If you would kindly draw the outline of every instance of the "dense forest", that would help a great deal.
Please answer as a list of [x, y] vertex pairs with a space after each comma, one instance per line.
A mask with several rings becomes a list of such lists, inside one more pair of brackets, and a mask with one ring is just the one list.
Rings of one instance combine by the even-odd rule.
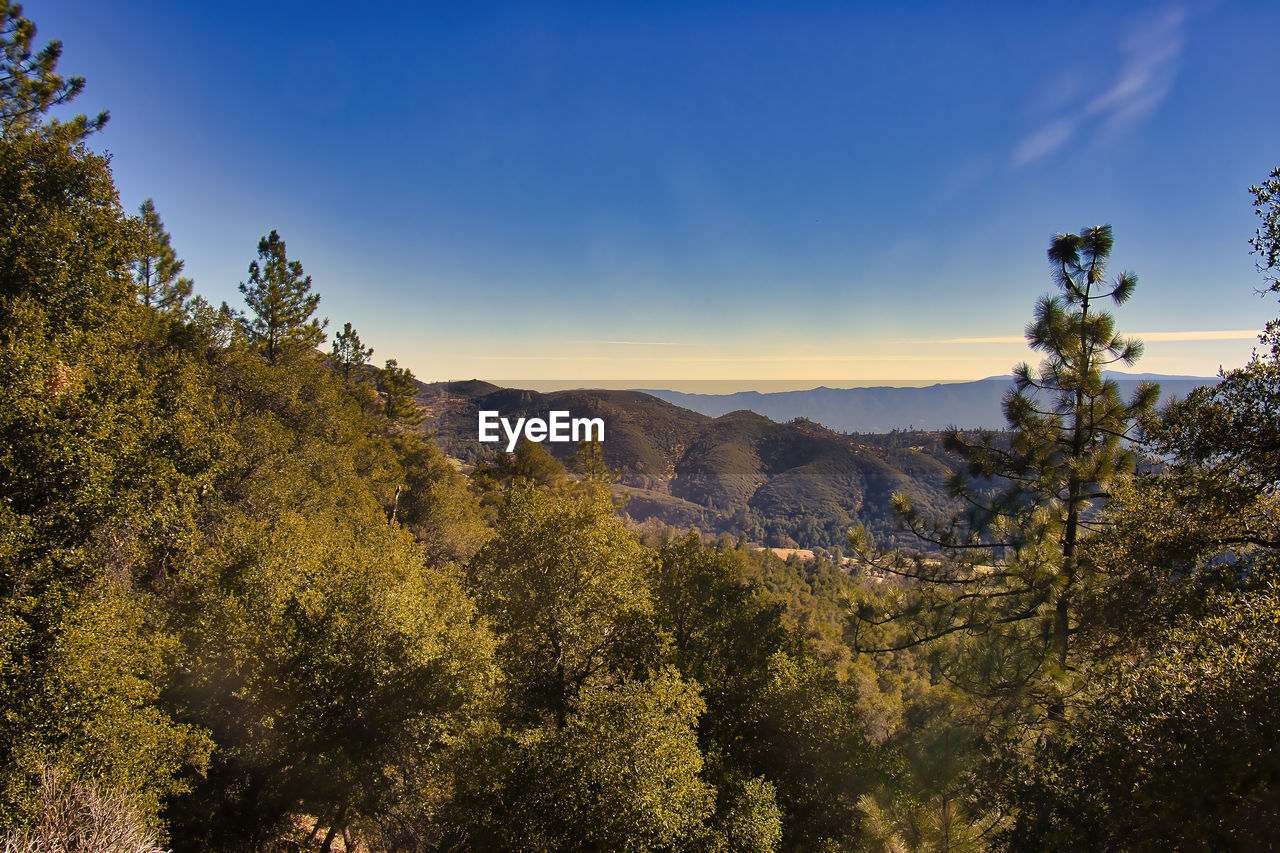
[[[108, 160], [87, 145], [107, 116], [54, 119], [85, 83], [58, 75], [59, 44], [38, 45], [18, 5], [0, 9], [0, 845], [11, 851], [593, 850], [789, 851], [1266, 849], [1280, 834], [1280, 497], [1280, 320], [1271, 322], [1251, 363], [1164, 408], [1150, 387], [1125, 400], [1101, 371], [1142, 354], [1103, 308], [1126, 301], [1137, 278], [1105, 273], [1114, 238], [1105, 225], [1055, 237], [1049, 251], [1056, 293], [1038, 302], [1027, 335], [1044, 362], [1018, 368], [1003, 432], [950, 436], [952, 512], [896, 495], [897, 541], [854, 524], [844, 545], [853, 562], [782, 560], [733, 538], [623, 522], [600, 447], [582, 446], [567, 465], [529, 444], [482, 461], [465, 476], [423, 431], [413, 374], [390, 359], [380, 365], [349, 323], [329, 341], [310, 278], [274, 230], [247, 251], [242, 310], [198, 297], [152, 203], [130, 213], [117, 197]], [[1265, 288], [1280, 293], [1280, 169], [1252, 191], [1260, 225], [1252, 243]]]

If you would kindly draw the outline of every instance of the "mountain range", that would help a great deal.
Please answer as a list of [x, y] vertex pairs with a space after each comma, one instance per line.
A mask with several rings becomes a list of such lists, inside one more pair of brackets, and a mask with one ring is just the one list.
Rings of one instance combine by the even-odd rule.
[[[814, 388], [809, 390], [761, 393], [754, 391], [717, 395], [655, 389], [644, 391], [668, 402], [713, 417], [744, 408], [781, 422], [803, 417], [840, 432], [885, 433], [898, 429], [937, 430], [954, 426], [967, 429], [1002, 429], [1005, 423], [1001, 403], [1013, 380], [1009, 375], [969, 382], [936, 384], [925, 387], [906, 387]], [[1110, 373], [1106, 377], [1116, 380], [1124, 397], [1130, 396], [1141, 380], [1159, 382], [1163, 398], [1182, 397], [1195, 387], [1216, 382], [1217, 378]]]
[[[904, 432], [889, 436], [845, 436], [805, 419], [782, 423], [743, 409], [714, 418], [636, 391], [583, 390], [543, 393], [471, 381], [421, 385], [417, 399], [425, 417], [423, 426], [449, 456], [471, 464], [499, 447], [477, 441], [478, 411], [495, 409], [507, 418], [546, 417], [550, 410], [567, 410], [575, 417], [601, 418], [605, 423], [604, 460], [620, 476], [615, 490], [628, 497], [623, 511], [638, 523], [653, 519], [673, 526], [734, 535], [775, 547], [833, 547], [841, 544], [850, 525], [861, 522], [880, 535], [895, 535], [889, 500], [895, 491], [909, 491], [925, 505], [941, 509], [947, 504], [945, 480], [955, 461], [943, 450], [940, 433]], [[575, 445], [546, 443], [544, 449], [565, 461], [577, 451]]]
[[[859, 522], [884, 539], [899, 535], [889, 502], [895, 492], [910, 492], [920, 507], [942, 513], [951, 506], [945, 480], [960, 461], [944, 449], [942, 428], [949, 424], [992, 430], [1003, 425], [999, 402], [1012, 382], [1008, 376], [972, 382], [916, 388], [813, 389], [809, 391], [716, 395], [585, 389], [548, 392], [507, 388], [480, 381], [420, 384], [417, 401], [425, 417], [423, 426], [449, 456], [472, 464], [499, 447], [477, 441], [478, 411], [493, 410], [507, 418], [546, 417], [550, 410], [568, 410], [572, 417], [600, 418], [605, 422], [604, 461], [619, 474], [615, 491], [628, 497], [623, 511], [638, 523], [653, 519], [672, 526], [738, 536], [772, 547], [839, 547], [851, 525]], [[1131, 376], [1116, 379], [1127, 394], [1143, 379], [1159, 380], [1167, 398], [1215, 379]], [[565, 461], [578, 449], [571, 443], [547, 443], [544, 449]]]

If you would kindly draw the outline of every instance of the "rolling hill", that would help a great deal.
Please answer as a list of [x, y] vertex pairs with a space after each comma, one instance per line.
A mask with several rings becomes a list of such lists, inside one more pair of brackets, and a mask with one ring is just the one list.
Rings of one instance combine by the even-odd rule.
[[[944, 482], [951, 466], [937, 433], [904, 433], [893, 436], [847, 437], [806, 419], [781, 424], [755, 412], [741, 410], [710, 417], [640, 392], [583, 390], [543, 393], [474, 382], [422, 385], [417, 399], [426, 416], [424, 425], [448, 454], [472, 463], [495, 447], [477, 442], [478, 411], [495, 409], [508, 418], [544, 416], [551, 410], [569, 410], [574, 417], [600, 417], [605, 423], [604, 461], [621, 474], [618, 488], [631, 496], [624, 511], [638, 522], [653, 518], [678, 527], [696, 526], [706, 532], [746, 535], [750, 540], [781, 547], [829, 547], [841, 544], [849, 525], [860, 522], [884, 536], [895, 530], [888, 503], [892, 493], [910, 491], [923, 505], [941, 508], [947, 503]], [[546, 444], [552, 454], [565, 460], [577, 450], [572, 444]]]

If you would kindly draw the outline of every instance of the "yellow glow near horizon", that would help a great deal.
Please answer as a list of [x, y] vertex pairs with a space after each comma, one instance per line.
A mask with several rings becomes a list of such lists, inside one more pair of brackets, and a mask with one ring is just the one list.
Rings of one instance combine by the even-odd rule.
[[[792, 387], [925, 384], [968, 381], [1008, 374], [1021, 362], [1038, 363], [1041, 355], [1029, 348], [1021, 335], [919, 340], [854, 340], [816, 335], [760, 337], [748, 346], [739, 341], [713, 340], [691, 341], [647, 339], [578, 340], [563, 338], [542, 344], [505, 342], [485, 348], [483, 342], [469, 341], [465, 348], [437, 340], [413, 341], [410, 346], [388, 346], [425, 381], [481, 379], [502, 383], [553, 384], [573, 386], [672, 388], [675, 383], [724, 383], [739, 391], [758, 385], [776, 390], [779, 383]], [[1258, 330], [1185, 330], [1134, 333], [1146, 345], [1142, 359], [1132, 366], [1115, 365], [1111, 368], [1125, 372], [1207, 377], [1246, 364], [1257, 342]]]

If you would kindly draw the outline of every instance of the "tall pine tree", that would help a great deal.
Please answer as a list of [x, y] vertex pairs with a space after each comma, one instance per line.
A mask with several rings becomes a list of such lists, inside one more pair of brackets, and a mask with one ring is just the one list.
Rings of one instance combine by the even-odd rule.
[[[1027, 331], [1028, 344], [1045, 355], [1037, 371], [1025, 363], [1015, 368], [1014, 385], [1003, 402], [1008, 431], [969, 440], [957, 430], [947, 444], [965, 463], [952, 477], [951, 492], [967, 510], [946, 520], [926, 520], [906, 495], [895, 495], [896, 508], [911, 530], [946, 556], [942, 560], [896, 556], [880, 564], [907, 582], [894, 592], [896, 603], [872, 596], [854, 608], [859, 633], [870, 624], [888, 629], [862, 638], [881, 648], [904, 648], [950, 636], [971, 665], [959, 678], [971, 679], [975, 688], [1010, 699], [1036, 717], [1062, 718], [1077, 635], [1089, 627], [1080, 618], [1092, 590], [1093, 569], [1080, 553], [1114, 477], [1133, 468], [1132, 431], [1140, 415], [1152, 409], [1159, 387], [1144, 383], [1129, 402], [1121, 399], [1117, 383], [1102, 374], [1109, 366], [1134, 364], [1143, 351], [1139, 341], [1116, 335], [1112, 316], [1098, 308], [1100, 302], [1124, 303], [1133, 292], [1137, 277], [1125, 271], [1108, 284], [1105, 269], [1114, 243], [1111, 226], [1098, 226], [1055, 237], [1047, 253], [1059, 294], [1041, 297]], [[858, 531], [851, 543], [870, 558], [866, 536]]]
[[327, 322], [313, 318], [321, 297], [311, 293], [311, 276], [305, 276], [300, 262], [288, 260], [285, 243], [274, 229], [269, 235], [261, 239], [258, 246], [258, 260], [249, 264], [249, 282], [240, 284], [239, 288], [254, 316], [243, 321], [243, 329], [250, 340], [262, 347], [269, 362], [275, 364], [283, 348], [291, 344], [306, 348], [316, 347], [324, 341], [325, 335], [323, 329]]
[[184, 265], [171, 247], [170, 237], [157, 213], [152, 199], [146, 199], [139, 208], [139, 215], [143, 229], [143, 243], [135, 267], [139, 296], [144, 305], [156, 307], [164, 311], [180, 311], [193, 291], [193, 280], [181, 276]]

